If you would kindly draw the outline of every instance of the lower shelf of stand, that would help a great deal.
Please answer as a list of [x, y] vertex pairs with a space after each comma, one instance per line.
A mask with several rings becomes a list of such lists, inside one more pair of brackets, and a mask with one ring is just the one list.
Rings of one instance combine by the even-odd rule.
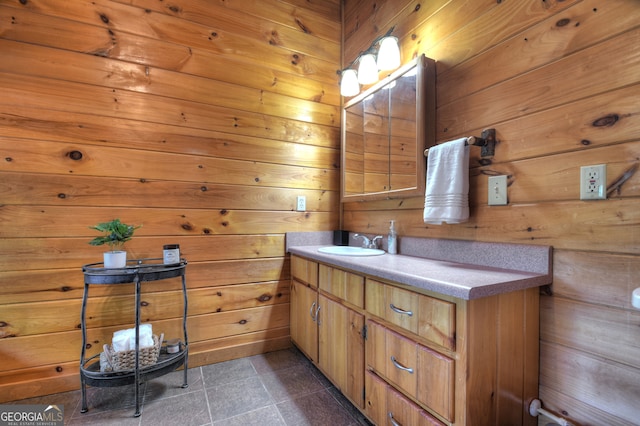
[[[80, 369], [80, 374], [87, 385], [95, 387], [114, 387], [127, 385], [135, 383], [135, 371], [131, 370], [112, 372], [101, 372], [100, 367], [99, 354], [88, 359]], [[140, 369], [139, 378], [141, 382], [156, 378], [175, 370], [184, 364], [188, 353], [188, 348], [184, 348], [179, 352], [175, 354], [171, 354], [161, 353], [157, 363]]]

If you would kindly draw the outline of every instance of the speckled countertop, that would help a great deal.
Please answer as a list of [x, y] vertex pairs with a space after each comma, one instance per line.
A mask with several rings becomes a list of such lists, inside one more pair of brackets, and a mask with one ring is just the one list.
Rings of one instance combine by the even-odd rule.
[[287, 233], [287, 250], [291, 253], [363, 274], [466, 300], [475, 299], [507, 292], [545, 285], [552, 283], [551, 266], [551, 248], [546, 246], [510, 244], [501, 244], [414, 238], [399, 238], [400, 254], [360, 257], [332, 255], [319, 252], [318, 248], [332, 245], [330, 236], [323, 233]]

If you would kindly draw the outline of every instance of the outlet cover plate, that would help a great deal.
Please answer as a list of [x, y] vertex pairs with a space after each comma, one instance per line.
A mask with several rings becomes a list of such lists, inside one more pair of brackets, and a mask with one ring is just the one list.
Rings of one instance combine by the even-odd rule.
[[297, 200], [296, 209], [298, 211], [305, 211], [306, 209], [306, 196], [297, 196]]
[[599, 164], [601, 165], [582, 166], [580, 170], [580, 200], [597, 200], [606, 199], [606, 164]]
[[488, 205], [508, 205], [507, 196], [507, 175], [501, 175], [499, 176], [490, 176], [488, 179]]

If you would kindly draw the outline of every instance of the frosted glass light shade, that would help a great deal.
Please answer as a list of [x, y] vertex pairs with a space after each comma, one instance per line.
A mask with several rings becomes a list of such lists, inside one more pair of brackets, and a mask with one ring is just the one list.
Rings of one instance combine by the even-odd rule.
[[372, 84], [378, 81], [378, 71], [375, 58], [373, 54], [366, 54], [361, 56], [359, 60], [360, 64], [358, 70], [358, 83], [365, 85]]
[[360, 91], [360, 86], [358, 82], [358, 78], [355, 70], [351, 69], [347, 69], [342, 72], [342, 78], [340, 87], [340, 91], [342, 96], [349, 97], [357, 95]]
[[389, 36], [383, 38], [380, 42], [380, 46], [377, 59], [377, 68], [382, 71], [393, 70], [399, 67], [401, 63], [397, 37]]

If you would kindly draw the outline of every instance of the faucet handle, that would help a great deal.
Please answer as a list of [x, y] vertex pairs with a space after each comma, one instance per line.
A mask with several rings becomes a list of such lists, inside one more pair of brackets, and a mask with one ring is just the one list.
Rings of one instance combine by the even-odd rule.
[[362, 247], [365, 248], [369, 248], [371, 244], [371, 242], [369, 238], [367, 236], [356, 233], [357, 234], [354, 234], [353, 238], [356, 239], [359, 237], [363, 238]]
[[369, 248], [375, 248], [375, 249], [379, 248], [379, 244], [378, 241], [383, 239], [383, 236], [381, 235], [376, 235], [371, 241], [369, 245]]

